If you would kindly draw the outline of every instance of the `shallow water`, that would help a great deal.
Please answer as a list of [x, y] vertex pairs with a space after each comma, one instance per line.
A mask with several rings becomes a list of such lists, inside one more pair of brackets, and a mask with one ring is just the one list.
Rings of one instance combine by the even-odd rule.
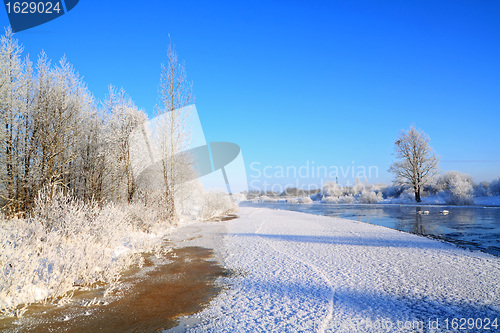
[[[500, 257], [500, 207], [472, 207], [438, 206], [398, 205], [380, 204], [374, 205], [362, 204], [352, 205], [315, 203], [311, 204], [257, 203], [243, 202], [241, 206], [264, 207], [296, 211], [318, 215], [331, 216], [360, 221], [383, 226], [403, 231], [440, 239], [453, 243], [459, 246], [473, 250], [478, 250], [495, 255]], [[450, 214], [444, 215], [441, 211], [448, 210]]]
[[104, 288], [96, 288], [91, 290], [76, 292], [73, 298], [63, 306], [33, 304], [21, 319], [7, 318], [0, 321], [0, 331], [13, 332], [154, 332], [173, 327], [178, 324], [178, 317], [192, 314], [202, 309], [221, 289], [215, 285], [216, 278], [225, 274], [225, 270], [212, 260], [213, 254], [212, 250], [201, 247], [192, 246], [174, 249], [159, 258], [151, 254], [144, 255], [145, 265], [141, 268], [135, 267], [126, 272], [121, 280], [122, 288], [114, 295], [103, 297]]

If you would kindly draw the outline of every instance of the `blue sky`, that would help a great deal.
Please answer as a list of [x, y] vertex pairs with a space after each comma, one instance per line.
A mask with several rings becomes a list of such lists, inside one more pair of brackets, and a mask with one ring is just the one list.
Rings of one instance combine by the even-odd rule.
[[[65, 55], [85, 79], [96, 98], [102, 99], [109, 84], [124, 88], [138, 106], [151, 114], [156, 101], [161, 62], [165, 60], [170, 35], [193, 83], [197, 109], [208, 141], [230, 141], [241, 146], [250, 181], [268, 165], [267, 175], [284, 168], [310, 167], [299, 183], [316, 183], [325, 178], [312, 175], [312, 166], [338, 169], [340, 183], [353, 182], [349, 167], [362, 168], [377, 167], [378, 173], [369, 178], [370, 183], [392, 181], [387, 171], [393, 159], [393, 143], [401, 129], [408, 129], [412, 123], [430, 135], [432, 145], [441, 157], [441, 168], [471, 174], [476, 182], [500, 177], [500, 1], [226, 1], [101, 1], [80, 0], [79, 4], [66, 15], [38, 27], [15, 34], [33, 61], [43, 48], [53, 62]], [[292, 174], [286, 174], [267, 181], [284, 184], [294, 183]], [[3, 27], [9, 25], [5, 11], [0, 9], [0, 22]]]

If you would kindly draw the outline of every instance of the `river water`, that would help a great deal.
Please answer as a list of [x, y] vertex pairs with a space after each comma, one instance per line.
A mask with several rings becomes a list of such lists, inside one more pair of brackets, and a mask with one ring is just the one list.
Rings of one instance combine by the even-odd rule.
[[[315, 203], [311, 204], [289, 204], [278, 202], [260, 203], [242, 202], [240, 206], [264, 207], [302, 212], [311, 214], [344, 218], [383, 226], [394, 229], [443, 240], [471, 250], [479, 250], [500, 257], [500, 207], [475, 207], [402, 205], [382, 204], [355, 204], [351, 205]], [[444, 209], [450, 212], [443, 214]]]

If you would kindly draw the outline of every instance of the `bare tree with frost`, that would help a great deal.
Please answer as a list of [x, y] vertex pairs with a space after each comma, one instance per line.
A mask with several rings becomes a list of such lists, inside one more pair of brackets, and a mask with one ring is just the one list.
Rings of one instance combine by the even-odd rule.
[[18, 110], [20, 105], [21, 79], [22, 68], [21, 55], [23, 48], [14, 38], [11, 30], [7, 29], [5, 35], [1, 37], [0, 44], [0, 169], [0, 198], [2, 201], [4, 210], [9, 214], [16, 210], [19, 205], [20, 200], [17, 189], [17, 167], [18, 151], [16, 145], [17, 132], [19, 128], [20, 119]]
[[160, 104], [156, 107], [156, 111], [159, 116], [160, 122], [160, 148], [164, 157], [161, 165], [164, 184], [165, 196], [167, 207], [167, 215], [175, 221], [176, 217], [175, 199], [176, 185], [180, 183], [180, 178], [183, 177], [183, 169], [186, 168], [186, 159], [180, 153], [188, 147], [190, 138], [190, 134], [187, 128], [187, 121], [189, 114], [185, 107], [195, 102], [192, 90], [192, 84], [188, 82], [184, 65], [178, 61], [178, 57], [173, 45], [170, 43], [167, 54], [167, 62], [161, 65], [161, 75], [159, 89], [159, 100]]
[[397, 161], [393, 163], [388, 171], [394, 174], [396, 183], [403, 185], [410, 185], [414, 191], [416, 201], [421, 203], [421, 193], [423, 186], [431, 184], [435, 180], [435, 176], [439, 173], [439, 158], [429, 144], [430, 139], [428, 135], [412, 126], [408, 131], [401, 131], [398, 138], [395, 142], [394, 148]]
[[131, 164], [130, 147], [129, 136], [136, 127], [144, 122], [147, 118], [143, 111], [138, 109], [130, 97], [125, 92], [123, 88], [119, 90], [110, 85], [108, 89], [108, 95], [103, 104], [106, 115], [106, 132], [108, 135], [106, 149], [106, 161], [109, 168], [107, 182], [109, 185], [109, 196], [118, 202], [125, 198], [128, 203], [131, 202], [137, 187]]
[[[79, 142], [85, 138], [81, 125], [86, 122], [84, 115], [89, 113], [89, 108], [93, 107], [94, 101], [78, 73], [77, 74], [73, 68], [63, 57], [57, 66], [50, 68], [50, 63], [43, 52], [38, 61], [39, 87], [37, 98], [37, 108], [35, 116], [37, 133], [36, 138], [36, 145], [40, 153], [39, 160], [40, 180], [44, 186], [54, 189], [58, 187], [73, 188], [79, 171], [75, 169], [75, 162], [80, 153], [79, 148]], [[50, 195], [54, 194], [52, 189]]]

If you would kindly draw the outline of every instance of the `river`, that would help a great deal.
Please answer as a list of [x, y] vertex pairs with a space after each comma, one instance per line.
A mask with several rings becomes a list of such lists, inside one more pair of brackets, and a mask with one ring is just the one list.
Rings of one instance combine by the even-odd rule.
[[323, 203], [303, 204], [289, 204], [282, 202], [273, 202], [261, 203], [241, 202], [241, 206], [263, 207], [288, 210], [320, 215], [337, 217], [360, 221], [442, 240], [453, 243], [458, 246], [472, 250], [479, 250], [500, 257], [500, 207], [471, 207], [385, 204], [327, 204]]

